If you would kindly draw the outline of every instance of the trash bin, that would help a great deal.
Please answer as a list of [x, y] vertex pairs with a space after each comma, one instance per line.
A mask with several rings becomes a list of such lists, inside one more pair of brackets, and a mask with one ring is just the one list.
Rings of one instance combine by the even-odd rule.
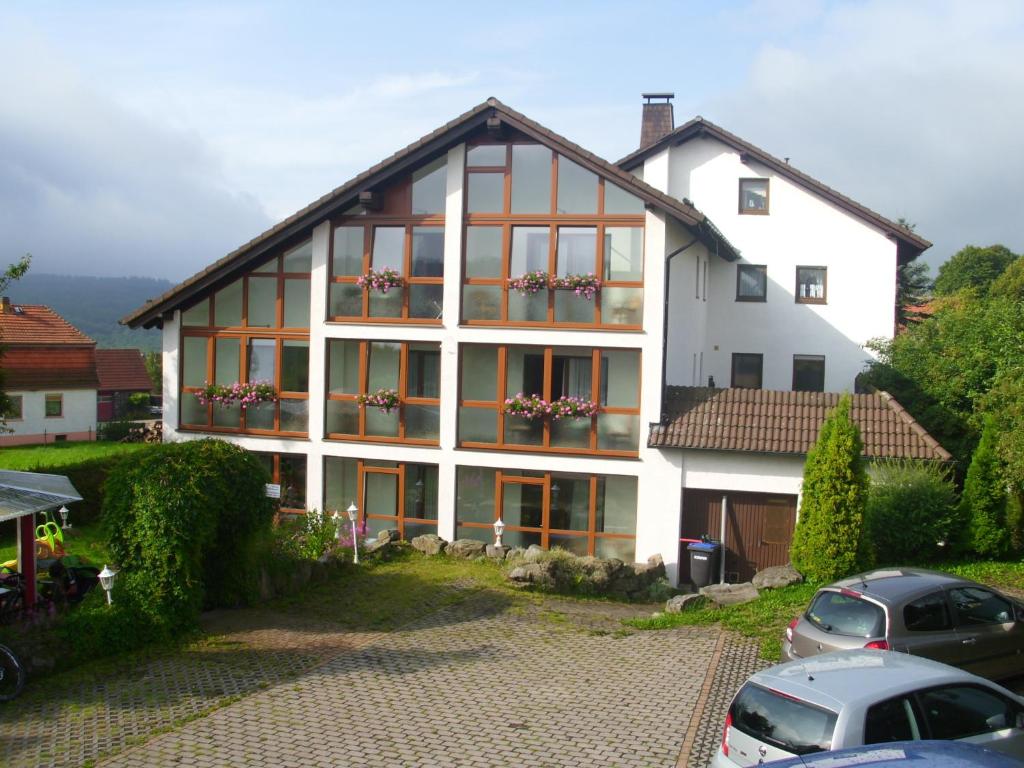
[[709, 541], [689, 543], [688, 548], [690, 563], [690, 580], [697, 589], [717, 582], [722, 546], [720, 542]]

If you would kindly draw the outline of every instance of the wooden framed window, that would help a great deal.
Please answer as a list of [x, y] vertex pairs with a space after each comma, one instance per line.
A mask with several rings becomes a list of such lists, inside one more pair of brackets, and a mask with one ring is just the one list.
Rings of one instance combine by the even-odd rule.
[[[463, 251], [462, 323], [470, 325], [492, 325], [590, 327], [636, 330], [642, 327], [643, 285], [643, 204], [640, 199], [585, 168], [539, 144], [514, 142], [470, 145], [467, 152], [465, 211], [466, 223]], [[601, 281], [601, 288], [590, 300], [572, 290], [543, 288], [526, 296], [510, 287], [509, 281], [538, 270], [551, 276], [592, 275]]]
[[825, 356], [793, 355], [793, 382], [792, 387], [794, 391], [819, 392], [824, 392], [825, 376]]
[[822, 266], [797, 266], [796, 271], [796, 282], [795, 299], [796, 303], [817, 304], [827, 304], [827, 268]]
[[19, 420], [23, 419], [23, 395], [8, 395], [9, 406], [6, 417], [7, 420]]
[[418, 535], [437, 532], [438, 500], [438, 469], [436, 465], [418, 463], [374, 461], [355, 458], [325, 457], [324, 462], [324, 506], [326, 514], [337, 510], [344, 515], [350, 504], [355, 504], [359, 511], [359, 528], [366, 536], [373, 536], [384, 529], [398, 529], [404, 539], [409, 540]]
[[528, 546], [534, 543], [545, 548], [557, 546], [577, 554], [617, 558], [629, 563], [635, 559], [637, 478], [626, 476], [567, 473], [461, 466], [456, 469], [456, 512], [457, 538], [472, 538], [490, 543], [494, 541], [493, 524], [500, 517], [506, 526], [502, 541], [508, 546]]
[[731, 388], [741, 388], [762, 389], [763, 355], [758, 353], [733, 353], [732, 361]]
[[767, 265], [737, 264], [737, 273], [736, 301], [749, 302], [765, 302], [767, 294]]
[[[326, 435], [333, 439], [437, 445], [439, 438], [440, 397], [440, 343], [329, 339], [327, 350], [328, 382], [326, 410]], [[375, 393], [381, 390], [394, 390], [400, 403], [388, 413], [371, 405], [359, 406], [359, 396]]]
[[59, 418], [63, 416], [63, 393], [52, 393], [50, 394], [45, 394], [44, 407], [44, 413], [46, 418]]
[[769, 214], [769, 180], [764, 178], [744, 178], [739, 180], [739, 214], [765, 215]]
[[271, 453], [257, 452], [256, 456], [263, 463], [271, 477], [271, 482], [280, 486], [280, 511], [289, 514], [303, 514], [306, 510], [306, 494], [307, 458], [305, 454]]
[[[637, 456], [640, 436], [639, 411], [640, 373], [640, 351], [628, 349], [598, 349], [587, 347], [558, 347], [466, 344], [460, 347], [460, 398], [458, 424], [459, 445], [466, 447], [586, 454]], [[549, 417], [532, 419], [504, 413], [506, 401], [518, 395], [536, 395], [551, 403], [564, 397], [596, 402], [597, 412], [591, 417], [554, 419]]]

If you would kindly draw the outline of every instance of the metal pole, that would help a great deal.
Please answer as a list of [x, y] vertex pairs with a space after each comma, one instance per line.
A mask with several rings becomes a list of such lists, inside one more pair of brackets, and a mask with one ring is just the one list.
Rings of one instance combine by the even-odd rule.
[[721, 541], [720, 564], [720, 583], [725, 584], [726, 536], [727, 512], [727, 495], [723, 494], [721, 504], [720, 541]]
[[356, 565], [359, 563], [358, 548], [357, 534], [356, 525], [356, 521], [353, 519], [351, 522], [352, 533], [353, 553], [353, 561]]

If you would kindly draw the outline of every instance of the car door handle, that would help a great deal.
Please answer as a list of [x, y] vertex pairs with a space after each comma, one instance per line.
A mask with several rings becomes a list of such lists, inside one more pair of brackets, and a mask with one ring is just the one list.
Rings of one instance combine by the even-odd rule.
[[977, 640], [976, 638], [970, 638], [962, 640], [962, 644], [967, 645], [972, 645], [976, 644]]

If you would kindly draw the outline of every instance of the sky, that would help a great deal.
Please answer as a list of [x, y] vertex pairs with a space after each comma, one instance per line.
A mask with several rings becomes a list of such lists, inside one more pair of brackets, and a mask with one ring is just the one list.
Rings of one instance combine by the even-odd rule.
[[613, 162], [637, 147], [643, 91], [674, 91], [676, 124], [700, 114], [891, 219], [905, 217], [934, 245], [923, 257], [934, 269], [963, 245], [1000, 243], [1024, 252], [1024, 206], [1012, 191], [1024, 176], [1024, 66], [1024, 4], [1016, 0], [837, 2], [803, 0], [459, 3], [437, 2], [58, 2], [7, 0], [0, 5], [0, 264], [32, 253], [33, 271], [88, 275], [134, 275], [182, 280], [397, 150], [491, 96]]

